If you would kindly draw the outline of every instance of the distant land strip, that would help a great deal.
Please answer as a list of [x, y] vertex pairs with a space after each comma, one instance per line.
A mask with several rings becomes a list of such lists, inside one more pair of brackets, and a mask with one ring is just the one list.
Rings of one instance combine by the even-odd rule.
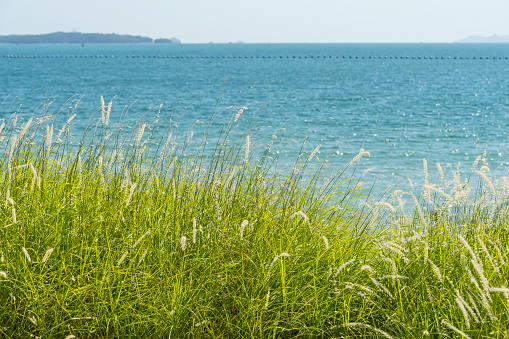
[[167, 39], [163, 38], [159, 39], [154, 39], [147, 37], [127, 35], [92, 33], [68, 32], [57, 32], [55, 33], [37, 35], [12, 35], [0, 36], [0, 43], [9, 44], [77, 44], [100, 43], [165, 43], [180, 44], [180, 40], [176, 38]]
[[478, 36], [470, 36], [461, 40], [455, 41], [457, 43], [509, 43], [509, 35], [501, 36], [497, 35], [493, 35], [488, 37]]

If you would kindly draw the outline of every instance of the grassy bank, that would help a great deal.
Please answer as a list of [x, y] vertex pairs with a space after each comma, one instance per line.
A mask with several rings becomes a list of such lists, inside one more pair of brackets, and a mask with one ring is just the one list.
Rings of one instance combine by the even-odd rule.
[[259, 142], [247, 123], [239, 126], [245, 117], [237, 110], [228, 115], [221, 136], [181, 134], [172, 126], [165, 137], [156, 141], [143, 120], [129, 131], [108, 121], [109, 109], [103, 106], [102, 114], [77, 138], [71, 136], [73, 118], [62, 126], [55, 126], [51, 117], [37, 117], [21, 122], [8, 121], [2, 129], [3, 147], [0, 189], [0, 332], [2, 337], [79, 338], [91, 337], [196, 338], [340, 338], [377, 337], [394, 338], [509, 337], [509, 248], [507, 211], [508, 182], [491, 180], [482, 158], [474, 164], [471, 177], [466, 182], [456, 171], [439, 168], [433, 185], [426, 167], [424, 192], [395, 192], [372, 202], [360, 204], [359, 184], [361, 179], [352, 174], [358, 161], [368, 154], [362, 150], [346, 167], [330, 176], [312, 148], [304, 143], [301, 154], [288, 174], [279, 175], [277, 158], [273, 158], [271, 137], [264, 143]]

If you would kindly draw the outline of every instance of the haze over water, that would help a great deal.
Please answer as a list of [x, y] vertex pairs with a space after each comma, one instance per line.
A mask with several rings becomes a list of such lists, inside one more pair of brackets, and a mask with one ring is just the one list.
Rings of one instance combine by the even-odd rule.
[[[115, 96], [111, 120], [118, 119], [125, 105], [132, 105], [131, 114], [142, 113], [164, 102], [161, 116], [181, 116], [180, 126], [189, 126], [197, 120], [208, 122], [221, 93], [217, 108], [250, 106], [244, 114], [252, 116], [266, 103], [259, 117], [260, 125], [276, 127], [283, 123], [285, 130], [279, 133], [278, 142], [285, 143], [280, 155], [282, 162], [293, 160], [298, 153], [304, 137], [309, 133], [308, 152], [320, 144], [320, 160], [334, 153], [329, 165], [339, 168], [345, 166], [363, 148], [371, 153], [371, 157], [363, 159], [361, 169], [372, 167], [376, 175], [380, 174], [378, 186], [384, 188], [407, 177], [415, 178], [422, 170], [422, 159], [426, 158], [430, 167], [436, 162], [455, 169], [459, 163], [467, 173], [477, 156], [487, 151], [491, 177], [507, 175], [509, 160], [509, 59], [509, 45], [419, 44], [280, 44], [202, 45], [88, 45], [83, 48], [78, 45], [0, 45], [0, 99], [8, 97], [0, 110], [0, 118], [6, 119], [22, 105], [23, 113], [32, 113], [45, 98], [54, 100], [54, 112], [73, 95], [85, 95], [78, 108], [77, 128], [83, 127], [100, 104], [100, 94], [107, 100]], [[62, 56], [62, 58], [3, 58], [8, 55]], [[80, 56], [109, 56], [109, 58], [73, 58]], [[164, 58], [135, 58], [131, 56], [164, 56]]]

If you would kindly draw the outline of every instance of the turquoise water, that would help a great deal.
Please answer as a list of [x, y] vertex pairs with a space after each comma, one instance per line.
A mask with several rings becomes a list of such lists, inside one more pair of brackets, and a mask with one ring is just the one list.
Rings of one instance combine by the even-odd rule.
[[78, 108], [77, 127], [83, 127], [100, 104], [101, 93], [108, 100], [115, 96], [111, 120], [119, 119], [125, 105], [131, 106], [129, 115], [143, 114], [163, 102], [161, 117], [181, 116], [179, 125], [188, 126], [197, 120], [209, 121], [219, 96], [218, 109], [247, 106], [246, 117], [252, 116], [265, 104], [258, 120], [260, 125], [276, 127], [284, 124], [278, 142], [285, 144], [280, 149], [280, 159], [293, 159], [299, 151], [303, 138], [309, 134], [308, 151], [321, 144], [319, 158], [334, 155], [328, 164], [341, 169], [363, 148], [372, 154], [363, 161], [363, 168], [373, 167], [381, 187], [422, 172], [422, 159], [427, 158], [430, 168], [436, 162], [456, 168], [459, 161], [467, 172], [476, 157], [486, 150], [492, 176], [507, 175], [509, 157], [509, 44], [233, 44], [227, 45], [198, 45], [12, 45], [0, 45], [0, 98], [7, 98], [0, 109], [0, 118], [7, 119], [15, 110], [30, 114], [45, 99], [51, 99], [54, 112], [74, 95], [83, 96]]

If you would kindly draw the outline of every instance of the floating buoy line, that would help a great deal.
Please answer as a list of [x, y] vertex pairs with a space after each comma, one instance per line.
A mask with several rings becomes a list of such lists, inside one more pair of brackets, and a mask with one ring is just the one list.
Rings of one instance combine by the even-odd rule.
[[0, 58], [6, 59], [80, 59], [84, 58], [91, 59], [105, 59], [109, 58], [116, 59], [144, 59], [148, 58], [157, 59], [374, 59], [385, 60], [389, 59], [404, 60], [509, 60], [509, 56], [422, 56], [344, 56], [322, 56], [300, 55], [272, 56], [268, 55], [258, 56], [217, 56], [209, 55], [205, 56], [189, 55], [0, 55]]

